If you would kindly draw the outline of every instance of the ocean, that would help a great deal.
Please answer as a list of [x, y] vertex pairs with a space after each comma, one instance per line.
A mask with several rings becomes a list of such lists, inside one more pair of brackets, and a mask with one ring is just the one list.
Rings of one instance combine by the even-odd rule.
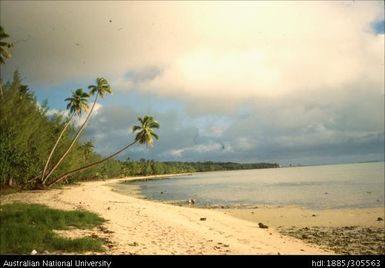
[[216, 207], [220, 206], [229, 207], [281, 206], [299, 206], [312, 209], [357, 208], [384, 207], [384, 162], [375, 162], [371, 163], [365, 163], [279, 168], [196, 173], [186, 176], [180, 176], [168, 179], [139, 181], [119, 185], [120, 192], [125, 193], [125, 187], [139, 187], [139, 194], [148, 199], [178, 204], [186, 203], [190, 199], [195, 199], [195, 206], [206, 207]]

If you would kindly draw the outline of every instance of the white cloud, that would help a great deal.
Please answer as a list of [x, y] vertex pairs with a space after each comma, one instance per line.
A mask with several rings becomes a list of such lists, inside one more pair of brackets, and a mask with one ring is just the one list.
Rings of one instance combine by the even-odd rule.
[[[199, 144], [192, 146], [179, 149], [172, 149], [161, 154], [166, 157], [178, 158], [176, 159], [181, 158], [187, 153], [187, 154], [192, 153], [196, 153], [202, 155], [208, 154], [217, 151], [221, 150], [225, 150], [224, 145], [218, 144], [220, 143], [215, 143], [211, 141], [203, 144]], [[226, 150], [230, 150], [229, 148]]]
[[[74, 116], [74, 122], [75, 126], [81, 126], [84, 122], [86, 119], [88, 115], [88, 112], [83, 112], [80, 117], [76, 116], [75, 118]], [[90, 120], [92, 120], [92, 116], [93, 117], [99, 113], [100, 113], [103, 107], [100, 103], [95, 103], [94, 109], [93, 109]], [[93, 104], [89, 104], [91, 105]], [[90, 107], [91, 110], [91, 106]]]
[[132, 88], [133, 81], [122, 79], [127, 70], [140, 71], [153, 66], [163, 71], [151, 80], [137, 81], [137, 85], [154, 93], [202, 100], [206, 97], [247, 98], [255, 96], [280, 96], [284, 94], [294, 94], [298, 90], [317, 88], [340, 88], [349, 83], [364, 79], [383, 85], [382, 79], [384, 47], [384, 36], [372, 33], [370, 23], [384, 17], [383, 2], [312, 2], [170, 2], [164, 3], [124, 2], [32, 2], [2, 2], [2, 22], [12, 36], [17, 40], [30, 36], [27, 41], [18, 43], [14, 52], [14, 59], [8, 63], [12, 66], [19, 67], [28, 78], [43, 83], [57, 83], [86, 76], [105, 75], [119, 88]]
[[189, 18], [193, 18], [194, 23], [188, 25], [184, 30], [187, 35], [192, 34], [195, 38], [191, 45], [181, 45], [189, 48], [164, 62], [164, 71], [152, 80], [142, 82], [140, 88], [154, 92], [178, 97], [189, 100], [194, 99], [204, 105], [207, 98], [216, 98], [218, 102], [233, 101], [255, 97], [273, 97], [298, 94], [304, 91], [320, 90], [326, 94], [332, 94], [334, 90], [350, 90], [348, 85], [360, 81], [369, 81], [377, 86], [373, 89], [382, 93], [384, 83], [383, 78], [384, 34], [377, 35], [370, 31], [370, 23], [384, 15], [380, 3], [357, 3], [349, 6], [342, 2], [287, 2], [279, 4], [275, 3], [247, 3], [237, 4], [232, 3], [218, 4], [208, 3], [191, 7]]
[[[51, 108], [53, 109], [48, 109], [46, 113], [47, 117], [48, 116], [60, 115], [66, 117], [68, 116], [68, 111], [61, 111], [57, 109]], [[39, 103], [38, 106], [40, 107]]]
[[[276, 157], [281, 155], [289, 148], [305, 148], [311, 150], [318, 146], [323, 148], [331, 145], [347, 153], [348, 143], [358, 151], [363, 149], [357, 145], [364, 140], [369, 146], [381, 144], [379, 136], [384, 133], [384, 34], [376, 34], [371, 29], [371, 24], [384, 18], [384, 1], [321, 1], [173, 2], [66, 2], [9, 2], [1, 2], [2, 24], [14, 40], [27, 40], [18, 42], [3, 72], [9, 72], [18, 67], [28, 83], [51, 85], [103, 76], [110, 81], [115, 93], [105, 110], [100, 109], [89, 127], [105, 154], [127, 142], [127, 125], [135, 120], [132, 109], [110, 105], [126, 91], [135, 90], [148, 98], [157, 95], [185, 101], [188, 117], [182, 119], [187, 126], [180, 126], [179, 115], [156, 113], [161, 117], [161, 140], [152, 151], [159, 156], [187, 157], [197, 160], [202, 156], [248, 160], [274, 152]], [[207, 118], [215, 114], [227, 117], [223, 120], [219, 117]], [[205, 117], [204, 121], [190, 120], [195, 117]], [[226, 145], [227, 154], [223, 154], [222, 143]], [[200, 138], [195, 140], [197, 129]]]
[[[66, 117], [68, 117], [69, 114], [68, 110], [60, 110], [53, 108], [51, 108], [46, 111], [47, 116], [60, 115]], [[75, 126], [78, 127], [82, 125], [86, 119], [88, 115], [88, 110], [87, 112], [83, 112], [80, 116], [75, 116], [72, 121]], [[91, 119], [92, 121], [92, 117], [95, 116], [101, 112], [103, 107], [101, 104], [97, 103], [95, 103], [95, 106], [91, 115], [90, 121]], [[101, 118], [100, 121], [103, 121], [103, 118]], [[39, 104], [38, 104], [39, 106], [41, 105]]]

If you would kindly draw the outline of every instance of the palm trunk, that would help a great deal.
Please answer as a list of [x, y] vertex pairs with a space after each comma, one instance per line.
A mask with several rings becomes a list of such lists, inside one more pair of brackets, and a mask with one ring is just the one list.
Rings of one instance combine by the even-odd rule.
[[12, 177], [8, 179], [7, 184], [8, 186], [13, 187], [14, 185], [14, 181]]
[[120, 153], [136, 143], [137, 141], [136, 139], [135, 141], [129, 144], [118, 151], [99, 161], [89, 164], [85, 166], [68, 172], [64, 174], [47, 185], [49, 187], [59, 182], [76, 173], [87, 169], [91, 167], [95, 166], [104, 162], [119, 154]]
[[56, 149], [58, 144], [66, 130], [70, 124], [71, 121], [73, 117], [73, 114], [71, 114], [70, 119], [69, 117], [68, 121], [63, 129], [60, 134], [56, 141], [56, 142], [51, 151], [44, 167], [41, 177], [41, 182], [44, 182], [44, 177], [51, 159], [53, 154]]
[[98, 92], [95, 98], [95, 99], [95, 100], [91, 109], [87, 116], [86, 120], [84, 122], [78, 131], [72, 142], [66, 151], [55, 165], [49, 172], [45, 178], [44, 179], [42, 183], [45, 184], [48, 179], [68, 154], [70, 150], [73, 146], [83, 130], [91, 115], [97, 101], [99, 94]]

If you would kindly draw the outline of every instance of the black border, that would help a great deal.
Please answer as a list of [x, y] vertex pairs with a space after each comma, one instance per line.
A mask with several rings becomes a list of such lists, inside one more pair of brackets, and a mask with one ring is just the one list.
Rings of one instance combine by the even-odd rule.
[[[219, 267], [223, 265], [235, 266], [235, 268], [242, 267], [246, 265], [253, 267], [324, 267], [328, 268], [337, 267], [385, 267], [385, 255], [323, 255], [319, 256], [313, 255], [251, 255], [244, 256], [232, 255], [216, 255], [212, 256], [206, 255], [179, 255], [175, 256], [169, 255], [135, 255], [131, 256], [127, 255], [36, 255], [32, 256], [28, 255], [0, 255], [0, 267], [69, 267], [73, 268], [78, 267], [103, 267], [107, 268], [132, 267], [137, 264], [141, 267], [145, 267], [145, 265], [158, 266], [162, 264], [170, 265], [199, 267], [210, 264], [214, 267]], [[72, 266], [43, 266], [43, 260], [54, 261], [72, 261]], [[26, 265], [11, 266], [5, 265], [5, 261], [15, 264], [14, 261], [29, 261], [40, 262], [40, 266]], [[93, 265], [76, 266], [74, 261], [86, 261], [99, 263], [99, 265]], [[111, 262], [110, 266], [100, 264], [106, 262]]]

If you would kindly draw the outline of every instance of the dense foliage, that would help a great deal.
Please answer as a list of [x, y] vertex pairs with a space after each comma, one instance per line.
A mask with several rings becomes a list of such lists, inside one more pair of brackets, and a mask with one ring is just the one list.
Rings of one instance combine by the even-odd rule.
[[213, 162], [209, 161], [203, 162], [163, 162], [148, 160], [141, 159], [140, 161], [127, 161], [121, 163], [122, 167], [122, 175], [129, 176], [136, 176], [141, 175], [145, 176], [150, 175], [166, 174], [179, 173], [202, 172], [209, 171], [219, 171], [234, 170], [249, 169], [272, 168], [276, 168], [280, 165], [273, 163], [248, 163], [220, 162]]
[[[47, 115], [48, 108], [47, 104], [41, 105], [38, 104], [34, 95], [27, 86], [22, 84], [19, 73], [15, 71], [13, 81], [5, 84], [1, 83], [0, 106], [0, 179], [1, 184], [17, 185], [18, 186], [25, 185], [34, 178], [40, 175], [48, 155], [64, 125], [67, 120], [66, 118], [58, 114], [50, 116]], [[92, 143], [88, 141], [84, 143], [77, 141], [63, 162], [57, 169], [52, 176], [53, 178], [67, 171], [101, 159], [92, 149]], [[116, 176], [120, 174], [120, 165], [118, 161], [114, 160], [108, 160], [99, 166], [89, 169], [70, 178], [71, 181], [100, 178], [106, 178]], [[70, 143], [77, 130], [75, 126], [71, 125], [64, 135], [57, 149], [58, 153], [53, 156], [53, 163], [57, 162], [60, 155], [62, 155]]]

